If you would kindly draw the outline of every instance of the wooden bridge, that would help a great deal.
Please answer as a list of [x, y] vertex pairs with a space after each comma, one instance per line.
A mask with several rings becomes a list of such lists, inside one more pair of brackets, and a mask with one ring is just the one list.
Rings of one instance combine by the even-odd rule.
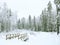
[[6, 36], [6, 40], [9, 39], [19, 38], [17, 39], [19, 40], [20, 39], [24, 41], [28, 40], [28, 36], [27, 33], [22, 34], [18, 33], [16, 34], [7, 34]]

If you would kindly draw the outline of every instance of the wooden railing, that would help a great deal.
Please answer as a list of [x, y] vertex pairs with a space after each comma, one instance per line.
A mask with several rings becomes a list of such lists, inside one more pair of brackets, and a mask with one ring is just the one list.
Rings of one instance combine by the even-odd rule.
[[9, 39], [16, 38], [17, 36], [18, 40], [20, 39], [23, 40], [27, 40], [28, 38], [28, 37], [27, 33], [22, 34], [18, 33], [16, 34], [7, 34], [6, 36], [6, 40]]

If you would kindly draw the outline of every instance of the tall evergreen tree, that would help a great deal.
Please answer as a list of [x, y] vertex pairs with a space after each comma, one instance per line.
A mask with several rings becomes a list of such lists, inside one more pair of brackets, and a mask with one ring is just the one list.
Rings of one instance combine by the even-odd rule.
[[33, 21], [34, 25], [34, 29], [36, 32], [36, 20], [35, 15]]
[[52, 32], [52, 24], [53, 26], [52, 21], [52, 5], [50, 1], [49, 0], [48, 7], [48, 18], [49, 16], [48, 24], [49, 22], [48, 27], [49, 29], [48, 30]]
[[42, 24], [42, 31], [47, 31], [47, 15], [46, 10], [45, 8], [43, 12], [42, 10], [42, 18], [41, 16], [42, 20], [41, 19], [42, 23], [41, 21]]
[[17, 27], [19, 30], [21, 26], [20, 25], [20, 18], [17, 23]]
[[57, 34], [59, 34], [59, 21], [60, 15], [59, 17], [58, 13], [60, 10], [58, 7], [59, 3], [60, 5], [60, 0], [54, 0], [55, 5], [56, 5], [57, 17]]
[[25, 28], [25, 18], [24, 17], [21, 19], [22, 23], [22, 28]]
[[32, 22], [31, 21], [31, 15], [29, 15], [29, 28], [31, 29]]

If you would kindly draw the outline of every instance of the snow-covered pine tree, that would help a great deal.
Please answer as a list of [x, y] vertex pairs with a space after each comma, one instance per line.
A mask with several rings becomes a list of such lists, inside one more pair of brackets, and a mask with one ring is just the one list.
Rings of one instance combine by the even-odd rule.
[[31, 29], [32, 24], [31, 19], [31, 15], [29, 15], [29, 28]]
[[58, 15], [59, 10], [60, 12], [60, 6], [59, 8], [60, 2], [60, 0], [54, 0], [54, 2], [56, 6], [57, 18], [58, 16], [57, 21], [57, 34], [59, 34], [59, 28], [60, 24], [59, 19], [60, 21], [59, 17], [60, 19], [60, 15]]
[[21, 26], [20, 25], [20, 18], [17, 22], [17, 27], [19, 30]]
[[48, 31], [51, 31], [51, 33], [53, 28], [52, 19], [53, 21], [52, 16], [52, 5], [50, 1], [49, 1], [47, 9], [48, 9]]

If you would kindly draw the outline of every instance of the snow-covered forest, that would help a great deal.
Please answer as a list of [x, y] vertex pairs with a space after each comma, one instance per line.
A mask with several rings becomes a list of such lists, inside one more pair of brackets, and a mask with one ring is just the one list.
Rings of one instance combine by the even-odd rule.
[[[16, 45], [17, 43], [18, 45], [40, 45], [41, 44], [41, 45], [60, 45], [59, 41], [60, 41], [60, 34], [59, 34], [60, 33], [60, 0], [54, 0], [54, 2], [53, 2], [55, 4], [55, 7], [53, 7], [53, 5], [52, 5], [51, 1], [48, 2], [47, 6], [41, 12], [41, 14], [39, 16], [36, 17], [36, 16], [34, 16], [32, 17], [31, 14], [29, 14], [28, 18], [25, 17], [23, 16], [22, 18], [18, 18], [18, 16], [17, 15], [19, 15], [17, 14], [17, 11], [12, 11], [12, 9], [8, 7], [7, 3], [5, 2], [3, 3], [3, 5], [0, 5], [0, 39], [1, 39], [1, 42], [4, 42], [4, 44], [8, 45], [7, 43], [9, 43], [9, 45]], [[20, 35], [24, 35], [25, 36], [24, 38], [22, 37], [22, 39], [21, 39], [21, 36]], [[18, 40], [15, 39], [13, 40], [11, 38], [17, 38], [18, 37]], [[23, 40], [26, 41], [27, 40], [27, 42], [23, 42], [21, 40]], [[16, 43], [14, 44], [14, 40]], [[8, 39], [11, 39], [11, 40], [8, 40]], [[4, 45], [1, 43], [1, 45]], [[53, 8], [55, 8], [55, 10]], [[58, 33], [59, 35], [57, 35]], [[10, 35], [11, 37], [9, 37]], [[19, 39], [21, 39], [20, 41]], [[22, 33], [20, 34], [20, 33]], [[12, 42], [10, 43], [10, 42]], [[19, 43], [19, 42], [21, 42]], [[56, 7], [56, 8], [55, 7]], [[21, 16], [21, 15], [20, 16]]]
[[33, 31], [39, 31], [52, 32], [57, 32], [57, 28], [56, 30], [57, 26], [57, 22], [56, 24], [57, 20], [56, 18], [57, 14], [57, 11], [55, 11], [52, 9], [52, 5], [50, 0], [47, 5], [47, 8], [44, 8], [44, 10], [42, 10], [41, 14], [37, 17], [34, 16], [33, 19], [29, 13], [28, 19], [24, 19], [26, 18], [24, 17], [17, 19], [18, 17], [17, 18], [17, 13], [16, 12], [12, 12], [12, 10], [8, 8], [6, 3], [3, 3], [3, 6], [0, 6], [0, 32], [6, 31], [6, 32], [11, 30], [18, 29], [29, 29]]
[[5, 3], [3, 3], [3, 6], [0, 6], [0, 32], [12, 30], [15, 26], [16, 28], [17, 17], [16, 13], [11, 11], [11, 9], [8, 9], [7, 4]]

